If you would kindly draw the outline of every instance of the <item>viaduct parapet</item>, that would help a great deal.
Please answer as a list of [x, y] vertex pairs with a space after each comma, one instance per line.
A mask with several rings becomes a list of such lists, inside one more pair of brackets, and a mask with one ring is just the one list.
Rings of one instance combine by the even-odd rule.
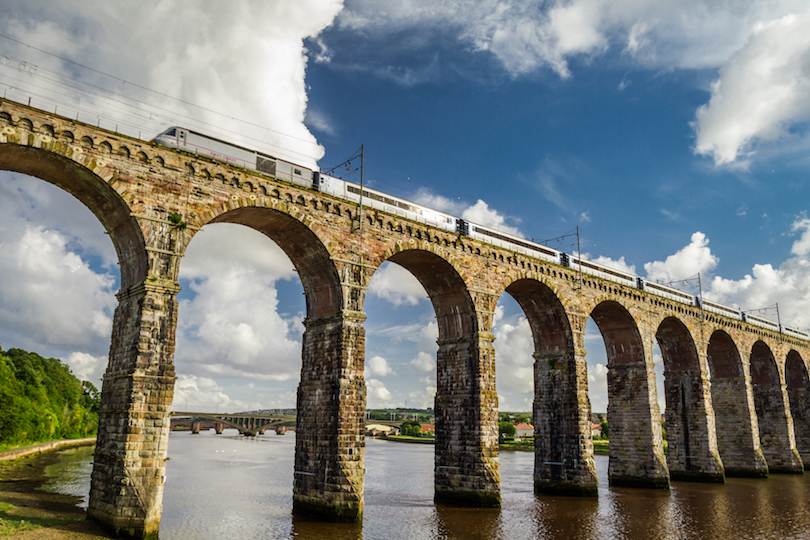
[[[497, 412], [493, 323], [495, 305], [505, 292], [515, 298], [527, 317], [534, 339], [535, 488], [537, 492], [594, 495], [597, 489], [590, 425], [584, 334], [587, 317], [592, 317], [604, 337], [608, 359], [610, 450], [610, 485], [667, 487], [671, 478], [721, 482], [726, 474], [762, 476], [772, 472], [801, 472], [810, 462], [810, 427], [808, 409], [808, 342], [608, 281], [380, 212], [359, 209], [357, 205], [7, 101], [0, 102], [0, 169], [30, 175], [63, 188], [85, 204], [106, 228], [117, 252], [122, 275], [104, 384], [88, 514], [122, 536], [143, 537], [158, 533], [175, 377], [173, 365], [181, 257], [197, 230], [210, 223], [229, 222], [251, 227], [275, 241], [291, 259], [303, 283], [307, 309], [299, 390], [293, 499], [295, 513], [320, 515], [332, 520], [359, 520], [363, 512], [365, 383], [364, 378], [364, 298], [371, 276], [387, 260], [405, 267], [421, 282], [430, 297], [438, 322], [435, 469], [435, 501], [484, 507], [500, 505]], [[658, 343], [664, 359], [668, 453], [665, 457], [653, 367], [653, 344]]]

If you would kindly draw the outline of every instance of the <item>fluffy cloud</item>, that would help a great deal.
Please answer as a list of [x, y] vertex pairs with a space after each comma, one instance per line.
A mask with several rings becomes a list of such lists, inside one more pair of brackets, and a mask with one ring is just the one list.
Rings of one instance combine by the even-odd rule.
[[107, 353], [112, 323], [112, 313], [117, 303], [113, 295], [115, 281], [110, 275], [95, 273], [86, 261], [69, 249], [71, 238], [60, 232], [30, 224], [10, 230], [0, 228], [0, 249], [4, 253], [0, 260], [0, 326], [3, 339], [34, 350], [37, 344], [44, 344], [54, 350], [74, 351], [78, 349], [90, 351], [97, 355]]
[[[517, 410], [530, 410], [533, 397], [534, 377], [534, 345], [529, 325], [525, 316], [519, 316], [508, 321], [503, 320], [503, 306], [499, 305], [496, 309], [496, 313], [494, 330], [497, 367], [497, 381], [498, 393], [505, 396], [510, 394], [510, 408], [518, 406]], [[511, 398], [511, 394], [523, 394], [520, 399]], [[521, 403], [511, 404], [514, 400]], [[528, 403], [529, 409], [524, 408]]]
[[101, 389], [102, 378], [108, 363], [108, 356], [95, 356], [81, 352], [74, 352], [62, 359], [71, 369], [73, 373], [78, 379], [89, 381], [95, 385], [98, 389]]
[[392, 263], [384, 263], [374, 274], [369, 284], [369, 292], [396, 305], [416, 305], [428, 298], [423, 286], [410, 272], [403, 267]]
[[386, 387], [384, 383], [376, 379], [366, 379], [367, 403], [367, 408], [382, 408], [392, 406], [394, 403], [394, 397], [390, 391]]
[[810, 119], [810, 85], [807, 81], [807, 74], [810, 69], [810, 12], [799, 15], [791, 15], [778, 19], [757, 24], [746, 43], [720, 71], [720, 77], [712, 85], [710, 102], [697, 110], [695, 125], [696, 134], [695, 153], [712, 157], [717, 165], [726, 165], [751, 152], [754, 140], [767, 141], [789, 136], [789, 127]]
[[583, 254], [583, 258], [590, 260], [598, 264], [611, 268], [624, 271], [635, 275], [636, 271], [635, 265], [628, 264], [623, 256], [616, 260], [609, 257], [601, 256], [594, 258], [590, 258], [587, 254]]
[[409, 363], [417, 373], [426, 373], [433, 372], [436, 368], [436, 361], [432, 355], [421, 350], [414, 359]]
[[384, 358], [380, 356], [374, 356], [366, 362], [364, 373], [364, 377], [367, 379], [372, 376], [381, 377], [391, 375], [395, 375], [395, 372]]
[[[696, 136], [695, 153], [712, 157], [717, 165], [729, 164], [750, 153], [755, 142], [784, 137], [792, 127], [810, 119], [810, 89], [805, 82], [810, 50], [810, 17], [806, 2], [795, 0], [734, 3], [699, 0], [660, 1], [562, 0], [540, 3], [529, 0], [458, 0], [437, 3], [425, 0], [385, 3], [368, 0], [350, 0], [337, 18], [338, 27], [374, 42], [385, 42], [387, 46], [374, 48], [383, 75], [402, 65], [411, 76], [402, 80], [410, 84], [435, 78], [456, 70], [426, 69], [436, 61], [433, 56], [414, 67], [413, 51], [425, 52], [433, 33], [460, 42], [472, 53], [492, 55], [512, 78], [550, 68], [560, 78], [572, 77], [569, 61], [580, 56], [590, 60], [613, 48], [622, 50], [627, 59], [650, 69], [721, 69], [720, 78], [713, 84], [711, 101], [697, 110], [694, 125]], [[392, 32], [409, 32], [418, 36], [391, 44], [388, 39]]]
[[218, 411], [222, 412], [226, 411], [235, 412], [261, 409], [267, 405], [256, 401], [248, 401], [232, 399], [216, 381], [210, 378], [181, 374], [175, 383], [174, 396], [172, 408], [177, 411], [198, 411], [207, 412]]
[[515, 227], [506, 224], [506, 219], [496, 211], [489, 208], [487, 203], [479, 199], [474, 205], [469, 207], [464, 210], [460, 217], [465, 220], [484, 226], [489, 227], [518, 236], [523, 237], [522, 233]]
[[667, 282], [689, 278], [699, 273], [704, 274], [713, 271], [720, 260], [712, 254], [708, 246], [709, 240], [702, 232], [696, 232], [692, 235], [690, 244], [669, 257], [664, 261], [656, 261], [644, 264], [644, 268], [647, 273], [647, 278], [654, 281]]
[[278, 281], [291, 277], [290, 263], [273, 242], [254, 230], [239, 226], [218, 224], [209, 226], [190, 243], [180, 270], [181, 280], [191, 278], [189, 286], [195, 297], [182, 300], [180, 305], [176, 354], [178, 370], [211, 377], [232, 377], [283, 381], [297, 378], [300, 371], [301, 346], [300, 342], [302, 314], [283, 316], [278, 312], [278, 296], [276, 288]]
[[[8, 0], [0, 10], [0, 29], [3, 34], [133, 83], [126, 84], [4, 40], [3, 53], [38, 65], [37, 74], [13, 85], [24, 87], [19, 99], [29, 96], [29, 91], [48, 96], [45, 102], [59, 101], [60, 111], [79, 106], [87, 116], [132, 135], [142, 131], [145, 138], [169, 125], [181, 123], [312, 167], [323, 152], [304, 125], [307, 101], [304, 77], [307, 61], [304, 39], [318, 35], [342, 8], [341, 0], [300, 0], [293, 7], [284, 3], [227, 2], [206, 1], [190, 4], [153, 0], [134, 3], [113, 4], [99, 0], [54, 0], [46, 10], [23, 0]], [[86, 87], [74, 92], [62, 86], [52, 91], [43, 91], [44, 80], [66, 76], [83, 84], [100, 86], [106, 91], [96, 91]], [[144, 101], [149, 105], [124, 106], [113, 99], [106, 90]], [[158, 93], [145, 92], [142, 87], [147, 87]]]

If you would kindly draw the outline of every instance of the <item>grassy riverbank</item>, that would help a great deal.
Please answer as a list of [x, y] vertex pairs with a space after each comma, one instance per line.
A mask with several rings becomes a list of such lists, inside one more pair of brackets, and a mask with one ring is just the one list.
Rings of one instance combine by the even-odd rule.
[[58, 452], [47, 452], [0, 463], [0, 537], [13, 537], [20, 540], [93, 540], [115, 538], [108, 535], [93, 522], [87, 520], [84, 510], [77, 506], [82, 500], [77, 497], [46, 492], [40, 488], [47, 482], [46, 468], [58, 461]]

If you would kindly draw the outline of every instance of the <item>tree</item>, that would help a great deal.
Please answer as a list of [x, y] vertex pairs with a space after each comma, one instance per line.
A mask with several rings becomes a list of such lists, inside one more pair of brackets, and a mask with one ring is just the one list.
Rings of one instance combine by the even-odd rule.
[[401, 424], [401, 431], [402, 435], [416, 437], [421, 437], [421, 424], [416, 421], [406, 421]]
[[499, 438], [502, 440], [508, 437], [514, 437], [516, 430], [515, 426], [510, 422], [499, 422]]
[[608, 422], [606, 418], [602, 418], [602, 420], [600, 424], [601, 432], [602, 439], [608, 440], [607, 439], [609, 438], [608, 433]]

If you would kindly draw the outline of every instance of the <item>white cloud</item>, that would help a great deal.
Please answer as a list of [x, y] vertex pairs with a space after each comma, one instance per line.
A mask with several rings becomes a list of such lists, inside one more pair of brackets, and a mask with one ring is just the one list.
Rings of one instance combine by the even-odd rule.
[[635, 265], [628, 264], [623, 256], [616, 260], [605, 256], [601, 256], [594, 258], [590, 258], [587, 254], [583, 254], [584, 258], [592, 261], [598, 264], [611, 268], [624, 271], [632, 274], [636, 273]]
[[414, 359], [410, 363], [416, 372], [431, 372], [435, 370], [436, 366], [436, 361], [432, 355], [421, 350]]
[[461, 214], [461, 218], [486, 227], [491, 227], [497, 230], [509, 233], [518, 236], [523, 237], [522, 233], [517, 228], [506, 224], [506, 218], [495, 210], [490, 209], [487, 203], [480, 199], [474, 205], [467, 208]]
[[[206, 231], [198, 234], [190, 244], [180, 268], [181, 279], [191, 277], [189, 287], [195, 294], [194, 298], [182, 300], [180, 305], [176, 353], [178, 371], [187, 370], [195, 374], [217, 377], [229, 377], [284, 381], [296, 379], [300, 371], [302, 314], [282, 316], [278, 311], [277, 282], [289, 275], [289, 262], [269, 239], [248, 227], [224, 226], [206, 226]], [[233, 246], [250, 246], [250, 249], [238, 249]]]
[[92, 383], [99, 389], [101, 389], [101, 382], [108, 363], [108, 356], [94, 356], [86, 353], [78, 352], [74, 352], [62, 359], [71, 369], [73, 373], [78, 379], [88, 381]]
[[754, 141], [769, 141], [789, 136], [789, 127], [810, 120], [810, 85], [807, 81], [807, 75], [810, 70], [810, 11], [756, 24], [746, 44], [720, 69], [720, 78], [713, 83], [710, 102], [698, 109], [694, 125], [696, 132], [695, 153], [713, 157], [716, 165], [725, 165], [735, 162], [741, 156], [751, 155]]
[[370, 376], [383, 377], [396, 374], [386, 360], [386, 359], [380, 356], [374, 356], [366, 362], [364, 373], [364, 377], [368, 380]]
[[99, 355], [107, 352], [112, 324], [112, 313], [117, 303], [113, 295], [114, 279], [108, 275], [95, 273], [86, 261], [68, 249], [70, 237], [57, 231], [18, 222], [12, 231], [0, 225], [0, 250], [3, 254], [0, 260], [0, 326], [3, 330], [4, 339], [29, 348], [36, 342], [55, 348], [71, 350], [84, 349]]
[[436, 387], [428, 385], [423, 389], [412, 392], [408, 394], [408, 404], [410, 407], [425, 408], [433, 408], [435, 404]]
[[691, 242], [681, 250], [670, 256], [664, 261], [656, 261], [643, 265], [649, 280], [667, 282], [686, 279], [700, 273], [705, 275], [713, 270], [719, 262], [718, 258], [712, 254], [708, 246], [709, 240], [702, 232], [695, 232], [691, 237]]
[[[121, 114], [119, 105], [106, 98], [105, 93], [75, 92], [63, 88], [57, 93], [63, 112], [82, 99], [82, 107], [100, 115], [112, 125], [117, 122], [132, 135], [143, 129], [144, 138], [160, 131], [159, 126], [191, 122], [181, 114], [213, 125], [197, 124], [191, 126], [311, 167], [324, 152], [304, 125], [307, 103], [305, 73], [307, 58], [303, 40], [318, 35], [342, 8], [342, 0], [299, 0], [294, 3], [234, 1], [225, 3], [212, 0], [192, 3], [149, 1], [113, 4], [99, 0], [53, 0], [46, 10], [23, 0], [8, 0], [0, 11], [0, 30], [3, 34], [134, 83], [127, 85], [5, 41], [3, 53], [18, 55], [39, 66], [38, 74], [29, 83], [42, 85], [42, 78], [53, 72], [147, 101], [150, 105], [136, 106]], [[137, 84], [183, 100], [178, 101], [141, 90]], [[273, 132], [259, 126], [272, 126]], [[163, 107], [173, 112], [164, 114]], [[203, 108], [190, 107], [189, 102]]]
[[260, 409], [265, 406], [257, 401], [247, 401], [232, 399], [216, 381], [210, 378], [192, 375], [180, 374], [175, 384], [172, 409], [176, 411], [225, 412], [237, 412]]
[[393, 263], [383, 263], [379, 269], [375, 272], [369, 284], [369, 293], [386, 300], [396, 305], [416, 305], [428, 298], [424, 288], [418, 280], [408, 270], [401, 266]]
[[497, 371], [497, 385], [499, 394], [509, 395], [512, 400], [516, 400], [514, 394], [524, 394], [519, 402], [523, 403], [528, 399], [530, 403], [533, 397], [534, 377], [534, 344], [530, 328], [526, 316], [521, 316], [513, 323], [502, 321], [497, 321], [494, 327], [496, 359], [498, 364]]
[[391, 406], [394, 402], [394, 397], [390, 391], [386, 387], [384, 383], [376, 379], [366, 379], [367, 403], [367, 408], [379, 408]]

